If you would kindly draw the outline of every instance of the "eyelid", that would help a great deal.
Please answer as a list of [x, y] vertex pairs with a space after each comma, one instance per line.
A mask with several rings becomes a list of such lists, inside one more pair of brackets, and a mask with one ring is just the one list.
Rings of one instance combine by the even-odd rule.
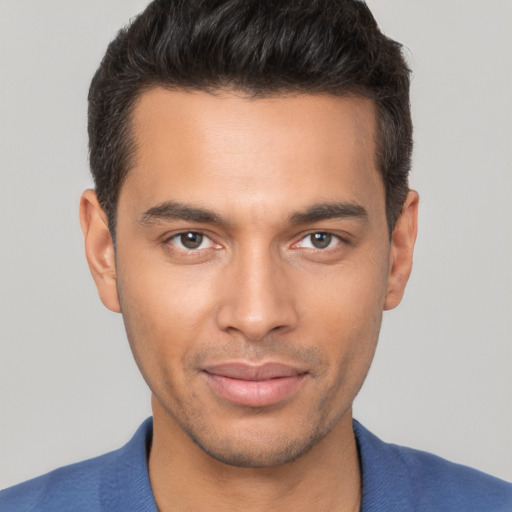
[[[214, 241], [212, 237], [202, 229], [182, 229], [170, 234], [166, 234], [162, 241], [165, 245], [170, 245], [180, 251], [191, 253], [204, 251], [213, 247], [217, 248], [221, 248], [221, 245]], [[323, 252], [333, 249], [341, 244], [351, 244], [350, 238], [348, 235], [342, 236], [344, 235], [328, 230], [317, 229], [315, 230], [311, 230], [300, 235], [292, 245], [292, 247], [301, 247], [301, 242], [313, 235], [318, 233], [327, 234], [329, 235], [338, 241], [334, 246], [324, 248], [306, 247], [308, 249]], [[187, 233], [199, 234], [209, 241], [208, 247], [192, 249], [178, 246], [177, 244], [172, 243], [172, 241]]]
[[[348, 235], [344, 236], [338, 233], [329, 230], [315, 229], [302, 234], [298, 240], [292, 244], [292, 247], [298, 247], [316, 251], [325, 252], [334, 249], [342, 244], [350, 244], [350, 241]], [[325, 234], [329, 235], [338, 241], [335, 245], [324, 248], [306, 247], [300, 245], [304, 240], [313, 235], [318, 233]]]
[[[215, 246], [220, 247], [219, 245], [213, 241], [212, 237], [203, 231], [199, 229], [185, 229], [168, 235], [163, 239], [163, 243], [171, 246], [175, 249], [187, 253], [196, 253], [210, 249]], [[207, 247], [197, 248], [193, 249], [185, 247], [181, 247], [173, 242], [173, 240], [177, 240], [183, 235], [188, 233], [192, 233], [200, 235], [203, 237], [203, 242], [206, 238], [209, 242], [209, 246]]]

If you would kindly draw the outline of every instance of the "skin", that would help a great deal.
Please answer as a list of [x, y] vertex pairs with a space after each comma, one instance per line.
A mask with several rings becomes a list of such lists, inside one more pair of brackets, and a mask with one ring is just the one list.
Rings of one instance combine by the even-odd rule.
[[[148, 465], [152, 487], [159, 510], [239, 510], [256, 511], [357, 510], [360, 502], [360, 475], [350, 407], [366, 376], [375, 351], [383, 311], [399, 305], [409, 276], [416, 233], [418, 196], [411, 190], [390, 241], [386, 219], [384, 185], [375, 164], [375, 107], [371, 101], [357, 97], [340, 98], [324, 95], [297, 95], [254, 100], [232, 92], [217, 93], [170, 91], [157, 88], [143, 93], [135, 108], [132, 123], [137, 146], [135, 163], [120, 191], [115, 253], [105, 217], [93, 191], [84, 192], [81, 202], [81, 217], [88, 261], [103, 304], [113, 311], [122, 313], [134, 357], [153, 394], [154, 436]], [[277, 362], [301, 370], [300, 383], [279, 402], [255, 407], [231, 402], [214, 389], [204, 368], [232, 361], [249, 365]], [[203, 238], [197, 249], [184, 246], [188, 239], [198, 241], [198, 232]], [[319, 248], [317, 238], [327, 246]]]

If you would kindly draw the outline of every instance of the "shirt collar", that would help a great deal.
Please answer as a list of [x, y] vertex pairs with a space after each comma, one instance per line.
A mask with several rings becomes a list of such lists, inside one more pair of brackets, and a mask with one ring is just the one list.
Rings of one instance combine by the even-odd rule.
[[114, 454], [115, 455], [103, 469], [102, 480], [100, 491], [100, 499], [102, 507], [105, 511], [118, 510], [128, 510], [136, 512], [158, 512], [150, 484], [147, 462], [152, 440], [153, 423], [152, 418], [148, 418], [142, 424], [128, 443]]
[[[359, 454], [362, 476], [362, 499], [360, 512], [395, 512], [414, 509], [413, 497], [404, 490], [409, 488], [408, 474], [395, 446], [384, 443], [354, 419], [353, 426]], [[104, 469], [101, 490], [101, 502], [105, 510], [132, 510], [136, 512], [158, 512], [151, 488], [147, 464], [152, 438], [153, 421], [151, 417], [144, 421], [130, 441], [117, 452], [115, 456]]]
[[362, 477], [362, 498], [360, 512], [401, 512], [415, 509], [414, 497], [410, 491], [410, 478], [399, 453], [398, 447], [391, 444], [386, 444], [355, 420], [353, 420], [353, 426], [359, 453]]

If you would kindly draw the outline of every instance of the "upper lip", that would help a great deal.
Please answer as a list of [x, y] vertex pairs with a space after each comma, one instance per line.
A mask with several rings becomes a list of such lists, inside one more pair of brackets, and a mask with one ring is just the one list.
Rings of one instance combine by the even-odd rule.
[[271, 362], [259, 365], [235, 362], [229, 362], [205, 367], [204, 371], [210, 374], [221, 376], [233, 379], [258, 381], [259, 380], [266, 380], [276, 378], [299, 376], [306, 372], [292, 366], [275, 362]]

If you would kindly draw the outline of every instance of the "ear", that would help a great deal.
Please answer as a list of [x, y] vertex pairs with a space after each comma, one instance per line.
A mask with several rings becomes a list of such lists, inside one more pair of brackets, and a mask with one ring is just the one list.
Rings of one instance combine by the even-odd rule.
[[108, 225], [107, 217], [100, 204], [94, 190], [87, 190], [81, 195], [80, 206], [80, 221], [84, 237], [86, 257], [101, 300], [106, 307], [112, 311], [117, 312], [121, 311], [117, 290], [114, 246]]
[[393, 230], [391, 243], [389, 272], [384, 310], [394, 309], [400, 302], [403, 296], [406, 285], [412, 269], [413, 257], [413, 253], [417, 232], [417, 222], [419, 197], [416, 191], [409, 191], [403, 206], [402, 211]]

